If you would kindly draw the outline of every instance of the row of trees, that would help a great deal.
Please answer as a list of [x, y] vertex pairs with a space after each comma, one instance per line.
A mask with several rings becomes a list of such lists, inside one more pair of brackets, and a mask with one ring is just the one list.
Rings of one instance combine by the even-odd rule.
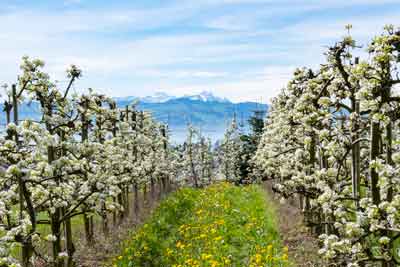
[[181, 184], [197, 187], [201, 187], [206, 186], [214, 182], [223, 180], [237, 184], [242, 184], [254, 182], [260, 178], [258, 171], [252, 158], [257, 148], [262, 132], [264, 124], [264, 115], [266, 111], [262, 110], [255, 110], [249, 121], [250, 130], [246, 130], [238, 124], [235, 115], [226, 130], [222, 139], [218, 141], [213, 145], [210, 138], [204, 136], [199, 129], [197, 129], [191, 125], [188, 126], [187, 138], [183, 144], [176, 147], [176, 151], [181, 155], [181, 165], [182, 171], [178, 180]]
[[[106, 235], [109, 231], [111, 221], [118, 223], [133, 209], [137, 211], [139, 207], [139, 191], [155, 196], [157, 186], [165, 193], [179, 170], [179, 156], [168, 143], [168, 135], [166, 126], [154, 121], [149, 113], [137, 111], [134, 107], [118, 108], [112, 99], [91, 91], [87, 94], [69, 94], [73, 84], [81, 75], [81, 70], [72, 65], [67, 72], [69, 82], [66, 90], [60, 90], [43, 70], [44, 62], [24, 57], [17, 85], [13, 85], [5, 96], [4, 110], [7, 122], [6, 134], [0, 137], [0, 266], [30, 266], [39, 260], [44, 261], [54, 266], [73, 265], [73, 254], [75, 250], [71, 220], [78, 216], [82, 217], [86, 239], [89, 245], [94, 242], [94, 216], [101, 217], [101, 228]], [[18, 108], [22, 101], [34, 101], [39, 103], [41, 115], [39, 120], [19, 120]], [[47, 227], [50, 234], [44, 235], [43, 227]], [[20, 258], [14, 256], [18, 250], [22, 251]]]
[[250, 116], [248, 123], [251, 129], [247, 130], [243, 129], [237, 122], [235, 116], [227, 128], [221, 143], [215, 152], [218, 163], [219, 176], [228, 181], [237, 184], [243, 184], [252, 183], [260, 180], [262, 176], [260, 174], [253, 158], [252, 158], [256, 151], [263, 131], [265, 110], [254, 110], [253, 116]]
[[[400, 31], [396, 31], [393, 26], [387, 26], [382, 34], [374, 38], [369, 44], [365, 54], [351, 37], [347, 36], [326, 51], [326, 61], [316, 70], [305, 68], [297, 69], [291, 81], [273, 101], [267, 120], [261, 142], [254, 159], [258, 167], [265, 176], [274, 179], [274, 190], [280, 193], [285, 198], [298, 195], [308, 225], [320, 236], [322, 243], [321, 254], [335, 266], [374, 266], [378, 263], [385, 267], [400, 264], [400, 144], [399, 139], [400, 99], [396, 85], [400, 84]], [[365, 55], [365, 59], [360, 59], [353, 54]]]
[[[95, 223], [99, 221], [98, 227], [105, 236], [132, 211], [138, 213], [142, 199], [156, 199], [161, 194], [170, 190], [171, 184], [199, 187], [205, 186], [217, 180], [226, 180], [239, 184], [254, 179], [254, 164], [251, 159], [259, 140], [263, 122], [262, 116], [253, 116], [251, 120], [252, 132], [246, 135], [233, 119], [220, 146], [212, 147], [211, 140], [203, 136], [199, 130], [189, 125], [187, 139], [182, 145], [174, 146], [169, 144], [167, 126], [155, 121], [149, 113], [136, 110], [135, 105], [119, 108], [113, 99], [89, 90], [88, 94], [71, 94], [71, 89], [77, 79], [81, 78], [81, 70], [72, 65], [67, 71], [68, 85], [62, 91], [43, 70], [44, 62], [24, 57], [18, 82], [5, 90], [4, 114], [7, 124], [5, 133], [0, 136], [0, 266], [31, 266], [43, 262], [53, 266], [74, 266], [73, 258], [75, 250], [74, 237], [80, 229], [73, 227], [71, 221], [80, 217], [88, 246], [95, 243]], [[21, 104], [31, 103], [39, 106], [40, 116], [36, 119], [19, 119]]]
[[182, 145], [177, 147], [177, 150], [181, 152], [182, 176], [181, 182], [187, 185], [191, 185], [195, 187], [201, 187], [210, 184], [215, 181], [214, 172], [215, 174], [215, 168], [214, 153], [210, 139], [202, 135], [200, 131], [189, 124], [186, 141]]

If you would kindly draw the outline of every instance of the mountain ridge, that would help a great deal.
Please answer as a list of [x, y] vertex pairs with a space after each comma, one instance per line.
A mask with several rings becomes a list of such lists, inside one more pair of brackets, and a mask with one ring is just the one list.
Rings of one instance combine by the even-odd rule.
[[118, 101], [136, 101], [144, 103], [163, 103], [167, 102], [171, 100], [180, 99], [184, 99], [197, 100], [205, 102], [231, 102], [228, 98], [215, 96], [211, 91], [208, 91], [204, 90], [198, 94], [194, 94], [192, 95], [186, 94], [182, 96], [176, 96], [170, 95], [164, 92], [157, 92], [152, 95], [141, 97], [136, 96], [116, 97], [112, 98]]
[[[248, 128], [248, 120], [255, 110], [261, 110], [267, 112], [268, 105], [249, 101], [244, 102], [234, 103], [224, 98], [216, 97], [211, 94], [206, 97], [196, 97], [199, 95], [176, 97], [165, 94], [166, 95], [159, 95], [159, 97], [169, 97], [169, 99], [164, 99], [158, 98], [158, 100], [149, 97], [141, 101], [132, 96], [126, 97], [115, 97], [116, 102], [118, 107], [122, 108], [128, 105], [135, 104], [138, 110], [143, 110], [150, 111], [156, 119], [169, 125], [172, 139], [175, 143], [180, 143], [184, 141], [188, 124], [201, 129], [204, 135], [209, 137], [214, 141], [221, 139], [226, 128], [235, 115], [245, 132]], [[28, 118], [36, 120], [40, 119], [39, 106], [38, 102], [31, 102], [30, 104], [24, 103], [19, 107], [20, 119], [24, 119]], [[4, 104], [0, 104], [0, 128], [4, 128], [5, 122], [5, 113], [1, 112]]]

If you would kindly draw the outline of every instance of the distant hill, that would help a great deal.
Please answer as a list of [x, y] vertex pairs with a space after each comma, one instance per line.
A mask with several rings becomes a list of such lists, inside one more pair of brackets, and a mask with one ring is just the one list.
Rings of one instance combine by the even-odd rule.
[[[174, 142], [182, 142], [186, 135], [186, 128], [189, 123], [199, 128], [207, 136], [215, 141], [222, 138], [225, 130], [227, 126], [233, 118], [235, 113], [239, 123], [243, 126], [244, 130], [248, 130], [248, 125], [247, 121], [255, 110], [263, 110], [267, 111], [267, 105], [253, 102], [248, 102], [234, 103], [225, 98], [220, 98], [215, 96], [208, 92], [202, 92], [202, 94], [179, 97], [167, 96], [169, 100], [157, 102], [148, 97], [144, 98], [137, 98], [139, 109], [151, 111], [155, 118], [169, 125]], [[117, 102], [119, 106], [123, 106], [131, 104], [134, 98], [128, 97], [126, 98], [118, 98]]]
[[[180, 97], [171, 96], [164, 93], [158, 93], [153, 96], [140, 98], [132, 96], [126, 97], [115, 97], [118, 107], [123, 107], [131, 104], [136, 101], [138, 102], [138, 109], [150, 111], [156, 119], [168, 124], [174, 142], [181, 142], [185, 139], [186, 133], [186, 128], [189, 123], [201, 129], [204, 135], [208, 136], [214, 141], [222, 138], [226, 127], [232, 119], [235, 113], [239, 124], [243, 125], [244, 131], [249, 127], [247, 122], [249, 118], [255, 110], [267, 110], [267, 105], [251, 102], [233, 103], [227, 99], [217, 97], [208, 92], [203, 92], [198, 95], [191, 95]], [[37, 103], [34, 102], [29, 105], [24, 103], [20, 108], [20, 119], [28, 118], [38, 119], [39, 113], [39, 108]], [[0, 123], [3, 127], [5, 123], [5, 114], [1, 111], [0, 119]], [[0, 110], [3, 110], [3, 105], [0, 103]]]

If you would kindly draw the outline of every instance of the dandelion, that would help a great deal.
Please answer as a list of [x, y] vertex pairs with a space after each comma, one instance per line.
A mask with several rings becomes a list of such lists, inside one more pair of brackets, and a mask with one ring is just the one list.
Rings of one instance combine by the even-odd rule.
[[168, 256], [172, 255], [173, 251], [169, 248], [167, 248], [166, 253], [167, 257]]
[[219, 266], [219, 263], [217, 261], [213, 260], [211, 262], [210, 260], [211, 267], [215, 267]]
[[176, 244], [176, 246], [178, 249], [182, 249], [186, 246], [180, 241], [179, 240]]
[[260, 264], [261, 262], [262, 256], [260, 254], [256, 254], [255, 256], [255, 260], [257, 264]]
[[201, 255], [201, 259], [203, 260], [207, 260], [211, 258], [213, 256], [209, 254], [202, 253]]

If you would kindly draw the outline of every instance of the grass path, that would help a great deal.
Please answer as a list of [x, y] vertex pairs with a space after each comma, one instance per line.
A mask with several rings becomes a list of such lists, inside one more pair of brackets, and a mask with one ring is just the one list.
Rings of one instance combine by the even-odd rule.
[[239, 187], [224, 183], [220, 183], [203, 189], [196, 189], [186, 188], [178, 190], [162, 202], [151, 218], [126, 241], [122, 254], [115, 259], [113, 266], [121, 267], [170, 266], [178, 267], [195, 266], [201, 267], [209, 266], [214, 267], [221, 266], [244, 267], [269, 266], [273, 267], [288, 266], [287, 251], [280, 240], [275, 212], [272, 205], [268, 205], [264, 189], [260, 186], [254, 185], [243, 187]]

